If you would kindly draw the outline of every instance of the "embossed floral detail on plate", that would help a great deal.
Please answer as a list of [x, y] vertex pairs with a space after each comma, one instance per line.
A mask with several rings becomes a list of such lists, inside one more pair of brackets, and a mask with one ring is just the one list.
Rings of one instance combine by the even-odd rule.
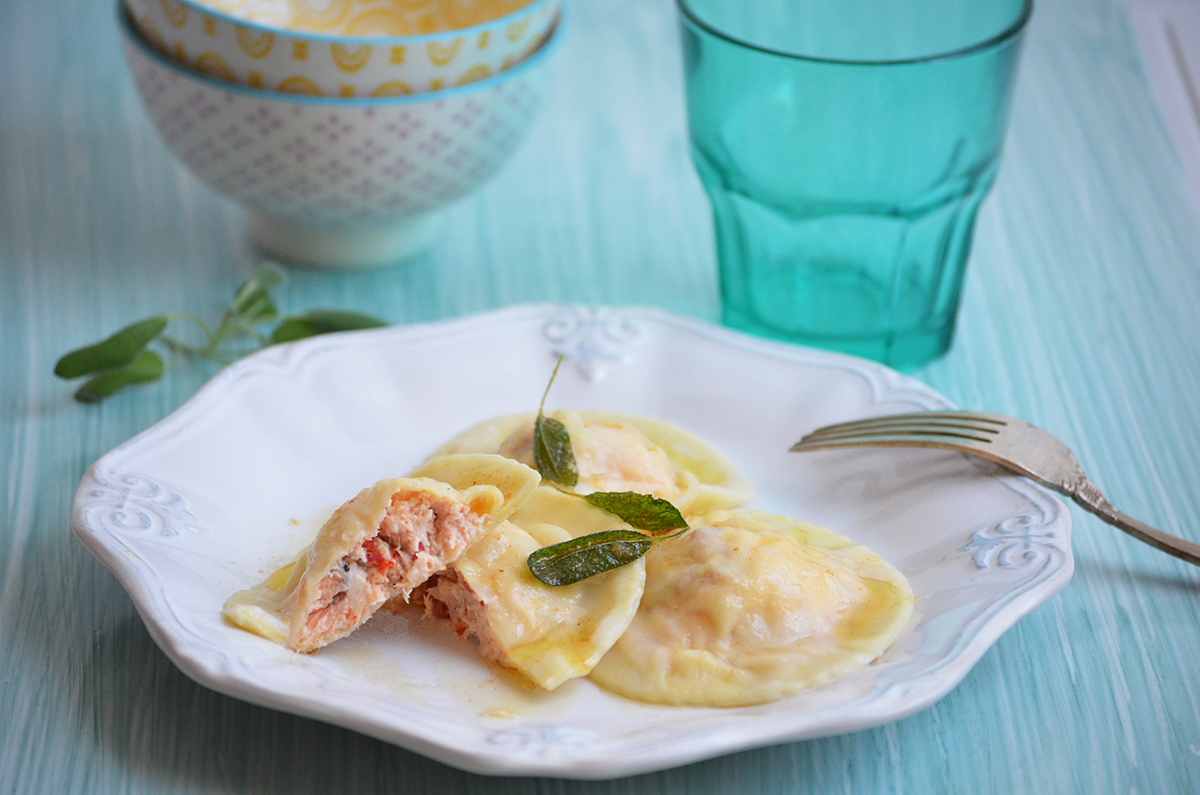
[[91, 526], [97, 526], [116, 534], [130, 532], [147, 533], [165, 537], [173, 537], [185, 532], [202, 532], [205, 528], [203, 522], [195, 516], [186, 500], [182, 496], [169, 492], [151, 480], [133, 475], [121, 475], [92, 472], [90, 476], [92, 483], [85, 493], [90, 500], [84, 512], [84, 519]]
[[584, 307], [576, 306], [559, 308], [543, 325], [543, 332], [555, 352], [575, 361], [581, 373], [591, 382], [602, 380], [611, 365], [629, 361], [643, 337], [643, 332], [637, 322], [620, 310], [603, 307]]
[[591, 748], [599, 740], [595, 732], [571, 726], [541, 724], [515, 727], [493, 733], [488, 738], [489, 743], [515, 752], [538, 755], [559, 754]]
[[981, 569], [996, 568], [1012, 568], [1043, 564], [1050, 558], [1061, 558], [1065, 554], [1060, 544], [1059, 536], [1054, 530], [1054, 524], [1044, 512], [1039, 515], [1024, 514], [1012, 517], [993, 526], [973, 532], [970, 543], [963, 546], [960, 551], [971, 554], [976, 567]]

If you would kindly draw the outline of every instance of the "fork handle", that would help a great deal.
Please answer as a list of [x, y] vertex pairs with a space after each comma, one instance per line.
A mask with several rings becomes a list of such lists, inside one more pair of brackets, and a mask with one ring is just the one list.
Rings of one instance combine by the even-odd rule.
[[1082, 483], [1073, 485], [1067, 492], [1080, 506], [1137, 539], [1164, 552], [1194, 565], [1200, 566], [1200, 545], [1172, 536], [1127, 515], [1110, 504], [1096, 485], [1085, 479]]

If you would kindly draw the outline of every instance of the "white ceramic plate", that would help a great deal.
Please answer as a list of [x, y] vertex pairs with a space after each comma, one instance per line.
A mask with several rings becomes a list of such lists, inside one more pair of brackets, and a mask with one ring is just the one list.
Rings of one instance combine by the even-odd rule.
[[[459, 320], [319, 338], [266, 350], [225, 369], [177, 412], [94, 463], [81, 483], [72, 513], [75, 533], [126, 587], [158, 645], [192, 679], [234, 697], [355, 729], [463, 769], [490, 774], [609, 778], [674, 766], [748, 747], [829, 735], [885, 724], [920, 710], [950, 691], [1004, 630], [1067, 583], [1072, 571], [1068, 510], [1046, 490], [957, 453], [895, 449], [788, 454], [788, 445], [818, 425], [867, 415], [947, 406], [947, 400], [918, 382], [864, 360], [762, 341], [655, 310], [523, 306]], [[547, 406], [601, 408], [667, 419], [697, 432], [723, 449], [759, 489], [750, 505], [823, 524], [877, 550], [906, 573], [916, 594], [915, 616], [899, 642], [876, 663], [823, 689], [762, 706], [732, 709], [665, 708], [627, 702], [578, 679], [547, 695], [525, 688], [443, 627], [414, 615], [378, 616], [352, 636], [310, 656], [299, 655], [224, 623], [219, 610], [230, 593], [259, 581], [304, 545], [335, 506], [378, 479], [404, 474], [453, 434], [493, 415], [535, 410], [558, 351], [568, 355]]]

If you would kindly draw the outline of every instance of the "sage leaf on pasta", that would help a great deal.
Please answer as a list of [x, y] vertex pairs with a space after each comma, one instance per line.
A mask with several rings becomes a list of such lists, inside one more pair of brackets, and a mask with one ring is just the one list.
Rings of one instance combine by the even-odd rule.
[[566, 427], [562, 422], [544, 415], [544, 403], [564, 358], [561, 354], [556, 363], [543, 395], [534, 424], [533, 445], [533, 454], [535, 465], [542, 477], [554, 483], [570, 488], [578, 483], [579, 473], [569, 433]]
[[578, 482], [579, 474], [569, 434], [564, 424], [557, 420], [540, 414], [535, 418], [533, 452], [535, 464], [543, 478], [566, 487], [574, 487]]
[[645, 555], [652, 542], [650, 537], [632, 530], [611, 530], [587, 535], [538, 549], [528, 556], [527, 565], [533, 575], [543, 583], [553, 586], [570, 585], [601, 573], [618, 568], [633, 562]]
[[641, 493], [628, 491], [624, 492], [594, 492], [584, 497], [588, 502], [618, 517], [636, 529], [655, 535], [687, 528], [688, 524], [677, 508], [668, 500]]

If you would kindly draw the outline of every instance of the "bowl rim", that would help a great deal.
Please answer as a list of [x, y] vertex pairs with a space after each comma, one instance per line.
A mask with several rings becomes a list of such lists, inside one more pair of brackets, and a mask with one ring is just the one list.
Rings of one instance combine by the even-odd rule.
[[[199, 13], [206, 14], [224, 22], [252, 30], [268, 33], [279, 36], [318, 42], [343, 43], [354, 45], [370, 44], [378, 46], [419, 45], [434, 41], [475, 35], [510, 23], [525, 15], [533, 15], [542, 7], [554, 4], [561, 4], [561, 0], [534, 0], [526, 5], [500, 17], [468, 27], [432, 33], [407, 36], [347, 36], [277, 27], [243, 19], [192, 0], [173, 0]], [[128, 7], [128, 0], [121, 0], [122, 4]]]
[[117, 0], [118, 23], [125, 45], [134, 48], [154, 62], [194, 81], [206, 84], [211, 87], [260, 99], [294, 104], [321, 105], [335, 107], [390, 106], [442, 101], [467, 94], [486, 91], [502, 83], [523, 75], [538, 66], [556, 49], [561, 39], [566, 15], [564, 8], [559, 10], [537, 48], [522, 60], [510, 67], [481, 80], [439, 90], [398, 95], [345, 97], [289, 93], [251, 87], [221, 80], [198, 72], [168, 57], [144, 40], [137, 30], [131, 18], [132, 12], [123, 0]]

